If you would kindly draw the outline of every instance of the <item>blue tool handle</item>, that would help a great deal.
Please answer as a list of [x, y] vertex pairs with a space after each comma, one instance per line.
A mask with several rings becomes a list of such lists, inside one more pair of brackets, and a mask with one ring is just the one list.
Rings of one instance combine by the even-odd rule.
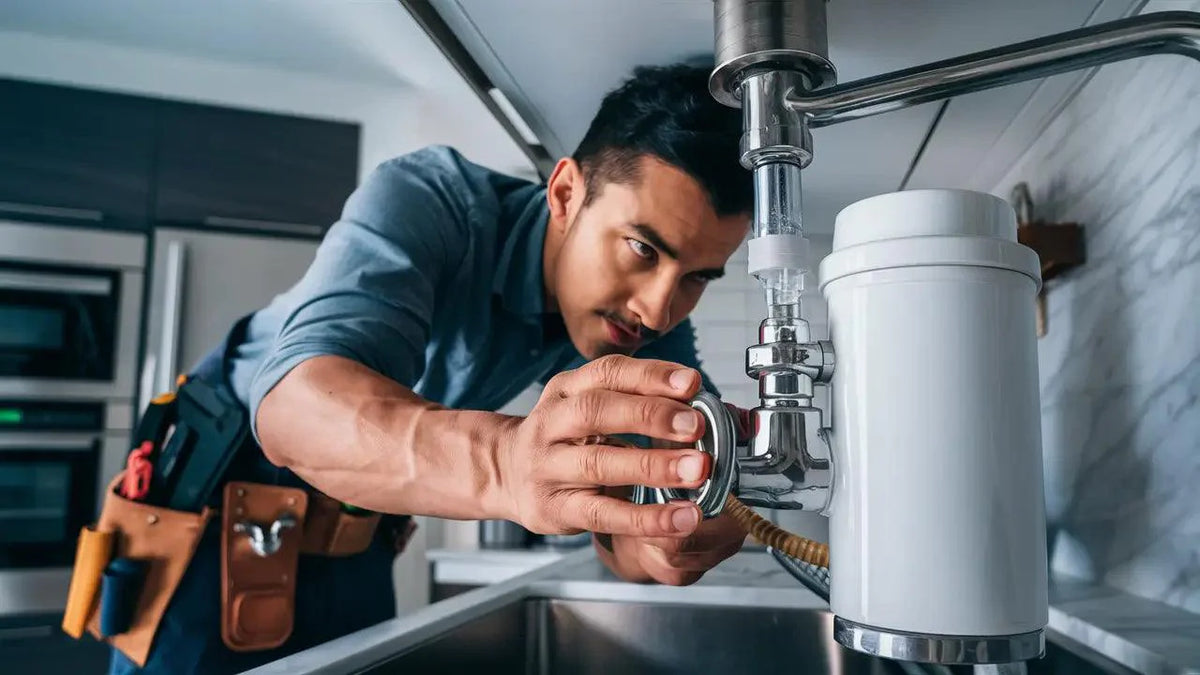
[[102, 579], [99, 628], [102, 636], [107, 637], [122, 634], [130, 628], [144, 581], [147, 569], [147, 561], [128, 558], [116, 558], [110, 562], [103, 572]]

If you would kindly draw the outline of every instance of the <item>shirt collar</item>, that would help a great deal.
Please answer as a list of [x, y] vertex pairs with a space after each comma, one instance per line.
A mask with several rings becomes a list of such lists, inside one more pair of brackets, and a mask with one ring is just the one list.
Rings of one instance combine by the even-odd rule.
[[543, 249], [549, 216], [544, 187], [530, 184], [514, 190], [501, 198], [501, 232], [509, 224], [497, 264], [493, 282], [493, 292], [498, 296], [504, 308], [529, 322], [540, 325], [544, 307]]

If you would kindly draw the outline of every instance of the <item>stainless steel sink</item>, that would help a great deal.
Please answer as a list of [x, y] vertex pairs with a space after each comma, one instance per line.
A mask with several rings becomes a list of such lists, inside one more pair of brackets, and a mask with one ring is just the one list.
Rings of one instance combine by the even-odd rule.
[[[541, 598], [526, 598], [506, 605], [431, 638], [361, 672], [376, 675], [394, 674], [482, 672], [491, 675], [541, 675], [555, 673], [654, 674], [697, 673], [771, 675], [790, 673], [826, 673], [844, 675], [903, 675], [899, 664], [844, 649], [833, 640], [833, 615], [823, 610]], [[1028, 663], [1030, 675], [1065, 673], [1076, 675], [1131, 673], [1123, 667], [1050, 632], [1045, 659]], [[942, 672], [971, 673], [971, 668], [956, 667]]]

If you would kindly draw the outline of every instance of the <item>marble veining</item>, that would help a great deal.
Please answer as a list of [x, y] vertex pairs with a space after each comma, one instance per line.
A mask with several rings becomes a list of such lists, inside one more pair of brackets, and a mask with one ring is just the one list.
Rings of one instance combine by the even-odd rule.
[[[1101, 68], [994, 191], [1005, 198], [1014, 183], [1025, 180], [1032, 188], [1037, 216], [1048, 221], [1077, 221], [1086, 227], [1087, 264], [1049, 285], [1049, 333], [1039, 344], [1047, 505], [1053, 568], [1200, 614], [1200, 63], [1178, 56], [1157, 56]], [[1193, 0], [1156, 8], [1200, 11], [1200, 3]]]

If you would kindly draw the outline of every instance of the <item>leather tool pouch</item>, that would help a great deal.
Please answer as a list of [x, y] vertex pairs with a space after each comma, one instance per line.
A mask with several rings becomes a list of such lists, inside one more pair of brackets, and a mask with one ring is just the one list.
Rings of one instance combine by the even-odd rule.
[[341, 503], [321, 493], [311, 494], [301, 547], [302, 553], [338, 557], [354, 555], [364, 551], [370, 546], [382, 515], [377, 513], [355, 514], [345, 512], [341, 507]]
[[301, 489], [231, 481], [224, 489], [221, 556], [222, 590], [221, 634], [226, 646], [235, 651], [252, 651], [272, 648], [283, 644], [292, 633], [294, 621], [296, 574], [309, 496]]
[[[146, 563], [146, 572], [129, 630], [105, 639], [137, 665], [144, 666], [163, 615], [191, 560], [212, 513], [207, 507], [199, 513], [177, 511], [141, 502], [126, 499], [116, 492], [123, 479], [122, 472], [108, 487], [101, 515], [95, 529], [101, 532], [114, 532], [116, 536], [112, 554], [114, 558], [132, 558]], [[98, 639], [102, 640], [98, 608], [92, 610], [88, 623], [88, 631]]]

